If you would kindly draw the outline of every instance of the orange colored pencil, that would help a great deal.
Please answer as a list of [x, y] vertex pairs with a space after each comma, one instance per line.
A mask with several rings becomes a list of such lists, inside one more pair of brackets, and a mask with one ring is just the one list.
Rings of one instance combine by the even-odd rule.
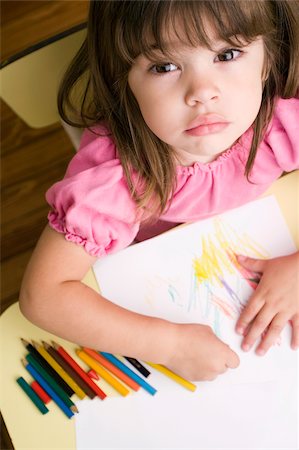
[[109, 361], [101, 355], [95, 351], [91, 349], [84, 347], [83, 348], [84, 352], [91, 356], [91, 357], [97, 361], [104, 367], [116, 376], [135, 391], [139, 390], [140, 386], [131, 378], [115, 366]]
[[98, 362], [88, 354], [84, 351], [81, 349], [77, 349], [76, 353], [80, 359], [86, 363], [89, 367], [93, 369], [109, 384], [117, 391], [122, 395], [125, 396], [129, 394], [130, 393], [129, 389], [116, 378], [108, 371]]
[[96, 385], [84, 371], [77, 363], [62, 346], [52, 341], [52, 345], [61, 356], [77, 373], [89, 386], [97, 396], [98, 396], [102, 399], [106, 398], [106, 394]]

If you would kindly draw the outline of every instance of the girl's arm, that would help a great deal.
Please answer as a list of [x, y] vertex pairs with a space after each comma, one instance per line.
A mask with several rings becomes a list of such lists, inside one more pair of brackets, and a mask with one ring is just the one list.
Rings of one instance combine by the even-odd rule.
[[256, 350], [257, 354], [262, 355], [276, 342], [283, 328], [290, 320], [292, 327], [292, 336], [291, 347], [296, 350], [299, 346], [299, 251], [293, 254], [268, 260], [261, 260], [239, 256], [238, 260], [244, 267], [254, 272], [262, 274], [258, 287], [250, 299], [246, 307], [239, 317], [236, 327], [238, 333], [244, 335], [242, 346], [243, 350], [247, 351], [250, 350], [258, 338], [263, 337]]
[[236, 367], [239, 363], [237, 355], [225, 344], [217, 338], [209, 327], [203, 325], [175, 324], [161, 319], [146, 316], [132, 312], [113, 303], [82, 283], [81, 280], [96, 259], [88, 255], [82, 247], [65, 240], [64, 236], [47, 226], [40, 239], [27, 268], [23, 281], [20, 294], [20, 308], [24, 315], [37, 325], [63, 338], [81, 345], [113, 353], [122, 354], [166, 365], [182, 375], [195, 380], [204, 379], [212, 379], [230, 367]]

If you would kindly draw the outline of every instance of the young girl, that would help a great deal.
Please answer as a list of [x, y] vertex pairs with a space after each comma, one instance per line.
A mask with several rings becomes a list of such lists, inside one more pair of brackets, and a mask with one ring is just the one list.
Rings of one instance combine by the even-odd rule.
[[[86, 127], [80, 149], [69, 165], [65, 177], [46, 193], [51, 208], [49, 223], [41, 237], [26, 271], [20, 295], [20, 310], [34, 323], [66, 339], [88, 347], [160, 363], [192, 380], [209, 380], [239, 364], [238, 356], [206, 326], [198, 324], [178, 324], [138, 314], [120, 307], [83, 284], [81, 280], [97, 257], [102, 258], [140, 240], [149, 238], [181, 223], [199, 220], [241, 205], [258, 197], [283, 173], [299, 168], [299, 101], [296, 97], [298, 90], [299, 30], [299, 3], [295, 1], [240, 1], [236, 0], [184, 1], [147, 0], [143, 1], [95, 1], [90, 3], [87, 38], [66, 75], [59, 94], [59, 104], [62, 117], [71, 124]], [[299, 258], [297, 254], [264, 261], [239, 256], [239, 263], [261, 274], [260, 284], [236, 324], [236, 331], [244, 336], [241, 348], [248, 351], [259, 338], [257, 353], [262, 354], [268, 350], [288, 321], [292, 324], [292, 349], [299, 346], [298, 268]]]

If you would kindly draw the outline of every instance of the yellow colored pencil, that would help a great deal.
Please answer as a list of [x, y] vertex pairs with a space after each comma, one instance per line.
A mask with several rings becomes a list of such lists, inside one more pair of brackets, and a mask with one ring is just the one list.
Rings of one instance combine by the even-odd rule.
[[149, 362], [145, 362], [149, 365], [175, 381], [191, 391], [195, 391], [197, 387], [196, 385], [187, 380], [171, 371], [171, 370], [162, 365]]
[[94, 370], [109, 384], [122, 395], [126, 396], [130, 391], [114, 377], [96, 361], [90, 356], [82, 350], [77, 349], [76, 353], [80, 359], [86, 363], [90, 368]]
[[83, 399], [86, 395], [85, 393], [78, 385], [64, 370], [54, 359], [46, 350], [43, 346], [38, 344], [35, 341], [33, 344], [36, 349], [51, 366], [72, 389], [80, 399]]

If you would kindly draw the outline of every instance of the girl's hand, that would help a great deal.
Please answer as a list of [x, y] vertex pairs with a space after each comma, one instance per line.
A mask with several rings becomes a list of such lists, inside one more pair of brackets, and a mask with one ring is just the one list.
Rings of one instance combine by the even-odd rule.
[[217, 338], [210, 327], [205, 325], [191, 324], [175, 324], [176, 330], [176, 335], [174, 353], [171, 359], [167, 361], [165, 365], [176, 373], [190, 380], [196, 381], [213, 380], [220, 374], [226, 372], [228, 368], [236, 368], [239, 364], [239, 358], [236, 353], [231, 350], [230, 347]]
[[242, 256], [238, 256], [238, 260], [241, 265], [251, 271], [262, 274], [261, 278], [256, 290], [250, 299], [247, 305], [237, 321], [236, 328], [237, 333], [245, 336], [242, 345], [243, 351], [249, 351], [257, 339], [261, 337], [261, 341], [256, 350], [257, 354], [261, 355], [265, 354], [268, 350], [277, 340], [282, 330], [289, 320], [292, 325], [292, 334], [291, 347], [296, 350], [299, 346], [299, 252], [291, 255], [276, 258], [269, 260], [259, 260]]

